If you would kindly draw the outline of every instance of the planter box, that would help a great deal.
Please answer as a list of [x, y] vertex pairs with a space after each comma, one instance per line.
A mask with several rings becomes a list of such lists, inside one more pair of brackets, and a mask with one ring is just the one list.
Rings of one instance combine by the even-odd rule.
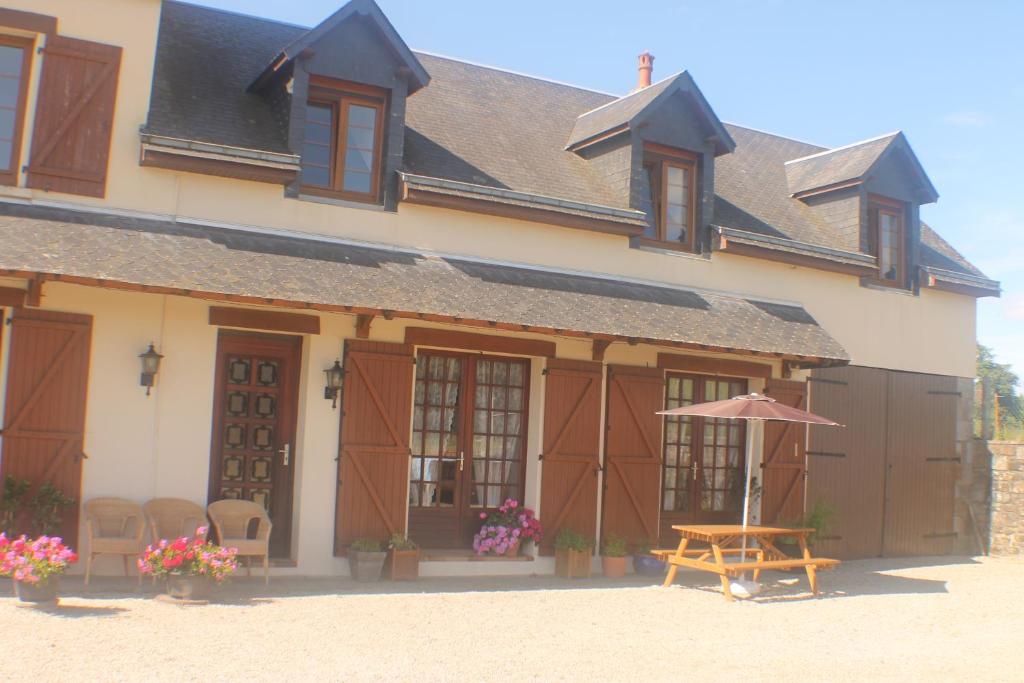
[[417, 580], [419, 567], [420, 555], [420, 549], [404, 550], [391, 549], [388, 555], [388, 573], [392, 581], [413, 580]]
[[555, 572], [557, 576], [565, 578], [589, 578], [591, 575], [591, 559], [592, 555], [591, 551], [564, 550], [556, 549], [556, 565]]
[[211, 580], [204, 576], [178, 575], [170, 574], [166, 579], [166, 594], [174, 599], [184, 601], [199, 601], [208, 599], [211, 591]]
[[608, 578], [621, 578], [626, 575], [627, 563], [627, 558], [623, 556], [616, 557], [602, 556], [602, 571], [604, 576]]
[[46, 582], [34, 584], [15, 580], [14, 583], [16, 595], [21, 602], [34, 603], [53, 603], [57, 602], [59, 593], [60, 581], [59, 576], [54, 576]]
[[368, 582], [377, 581], [380, 579], [387, 553], [383, 551], [377, 552], [372, 552], [349, 550], [348, 557], [352, 578], [357, 581]]

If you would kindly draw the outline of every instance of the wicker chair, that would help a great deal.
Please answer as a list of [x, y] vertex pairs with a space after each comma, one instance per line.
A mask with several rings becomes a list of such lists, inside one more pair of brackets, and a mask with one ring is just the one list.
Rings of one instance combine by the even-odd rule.
[[[107, 497], [93, 499], [85, 503], [86, 527], [88, 542], [88, 553], [86, 561], [85, 584], [89, 584], [93, 560], [96, 556], [105, 554], [122, 556], [125, 576], [129, 576], [129, 558], [135, 558], [140, 555], [144, 547], [143, 538], [145, 527], [143, 509], [138, 503], [120, 498]], [[141, 573], [137, 576], [141, 584]]]
[[[250, 501], [229, 499], [214, 502], [209, 505], [207, 511], [216, 532], [220, 545], [237, 549], [239, 557], [246, 557], [247, 575], [251, 576], [251, 557], [261, 557], [263, 561], [265, 583], [269, 584], [269, 542], [272, 523], [263, 505]], [[259, 520], [254, 539], [248, 537], [248, 531], [252, 520]]]
[[206, 538], [206, 534], [197, 534], [197, 528], [208, 526], [206, 512], [203, 507], [191, 501], [177, 498], [155, 498], [145, 503], [143, 507], [148, 524], [152, 541], [155, 543], [162, 539], [171, 540], [182, 536]]

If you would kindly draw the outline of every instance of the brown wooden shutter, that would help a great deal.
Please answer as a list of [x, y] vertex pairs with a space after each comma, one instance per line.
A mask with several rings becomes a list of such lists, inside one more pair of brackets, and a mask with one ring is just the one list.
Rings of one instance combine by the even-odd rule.
[[662, 435], [662, 418], [655, 413], [662, 409], [664, 398], [664, 378], [662, 369], [619, 366], [608, 366], [608, 397], [605, 448], [605, 474], [602, 534], [616, 533], [632, 543], [642, 538], [656, 544], [659, 524]]
[[335, 555], [343, 555], [351, 542], [359, 537], [386, 541], [391, 534], [405, 532], [409, 473], [411, 414], [414, 368], [413, 348], [407, 345], [349, 340], [346, 345], [338, 473], [335, 528]]
[[97, 197], [104, 197], [121, 54], [119, 47], [53, 35], [48, 38], [44, 53], [28, 171], [27, 187]]
[[593, 362], [549, 359], [546, 370], [540, 511], [545, 533], [540, 549], [542, 554], [552, 555], [554, 540], [559, 530], [567, 528], [591, 538], [596, 538], [598, 475], [600, 468], [600, 440], [602, 364]]
[[[803, 515], [806, 462], [806, 440], [807, 428], [805, 424], [767, 421], [764, 427], [764, 454], [762, 464], [762, 491], [761, 524], [769, 524], [799, 521]], [[807, 411], [807, 388], [805, 382], [768, 379], [765, 394], [784, 404]]]
[[13, 316], [9, 360], [0, 475], [29, 480], [32, 484], [30, 495], [43, 483], [50, 483], [79, 503], [65, 510], [62, 535], [73, 547], [77, 544], [78, 512], [81, 501], [81, 482], [92, 319], [88, 316], [18, 308]]

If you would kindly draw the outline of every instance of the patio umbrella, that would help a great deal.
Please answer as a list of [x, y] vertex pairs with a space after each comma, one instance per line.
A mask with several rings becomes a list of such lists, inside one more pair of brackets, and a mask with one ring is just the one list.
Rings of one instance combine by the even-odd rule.
[[[775, 399], [755, 393], [727, 399], [675, 408], [657, 412], [661, 415], [684, 416], [699, 416], [720, 419], [742, 419], [759, 428], [759, 433], [763, 434], [764, 421], [783, 421], [834, 426], [843, 426], [827, 418], [802, 410], [778, 403]], [[754, 438], [747, 438], [745, 490], [742, 521], [744, 531], [748, 528], [752, 461]], [[741, 562], [745, 561], [746, 537], [742, 539]]]

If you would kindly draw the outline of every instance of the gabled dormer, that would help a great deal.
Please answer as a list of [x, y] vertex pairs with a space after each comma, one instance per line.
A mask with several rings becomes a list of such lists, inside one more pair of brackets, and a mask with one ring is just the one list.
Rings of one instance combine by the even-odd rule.
[[632, 238], [633, 246], [696, 253], [706, 252], [714, 202], [714, 158], [733, 151], [735, 143], [709, 105], [690, 75], [684, 71], [652, 85], [650, 78], [654, 59], [648, 52], [639, 57], [639, 76], [637, 88], [629, 94], [578, 116], [566, 148], [586, 159], [627, 197], [629, 206], [645, 213], [647, 221], [643, 235]]
[[917, 285], [916, 271], [920, 261], [920, 205], [937, 201], [938, 194], [903, 134], [896, 132], [861, 142], [788, 161], [785, 165], [787, 184], [792, 197], [804, 203], [835, 229], [847, 249], [872, 255], [876, 261], [875, 273], [864, 278], [864, 283], [913, 290]]

